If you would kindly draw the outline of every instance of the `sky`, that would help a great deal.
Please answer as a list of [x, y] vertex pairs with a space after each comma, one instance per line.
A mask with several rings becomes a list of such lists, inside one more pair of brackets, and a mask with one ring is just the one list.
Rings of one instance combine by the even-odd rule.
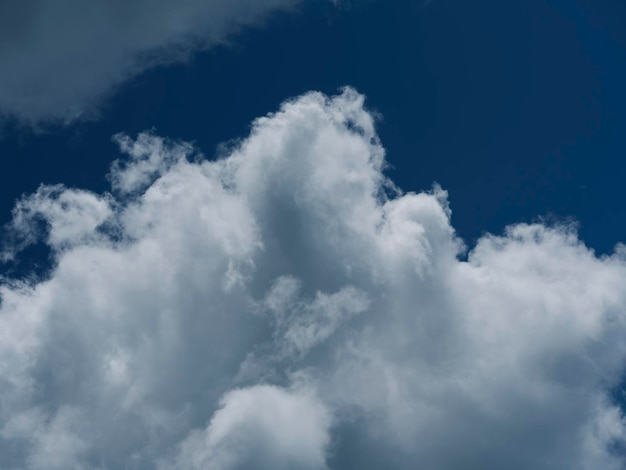
[[625, 463], [626, 258], [625, 155], [626, 151], [626, 4], [617, 0], [478, 0], [247, 0], [0, 2], [0, 410], [0, 469], [406, 469], [621, 469]]

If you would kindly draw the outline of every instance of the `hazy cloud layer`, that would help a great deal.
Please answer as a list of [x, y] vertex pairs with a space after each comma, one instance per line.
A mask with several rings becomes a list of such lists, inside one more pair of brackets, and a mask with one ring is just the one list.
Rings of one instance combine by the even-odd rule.
[[191, 52], [218, 44], [242, 26], [259, 23], [269, 12], [294, 7], [300, 0], [183, 0], [175, 2], [164, 0], [72, 0], [61, 1], [22, 0], [18, 1], [0, 0], [0, 114], [13, 116], [24, 122], [34, 124], [43, 120], [72, 120], [78, 117], [93, 114], [103, 98], [112, 93], [116, 85], [154, 65], [182, 60]]
[[0, 289], [0, 468], [55, 469], [120, 468], [201, 469], [381, 468], [510, 469], [619, 469], [623, 462], [617, 452], [624, 444], [626, 423], [609, 392], [620, 382], [625, 356], [626, 265], [623, 248], [612, 256], [597, 258], [569, 228], [516, 224], [499, 236], [483, 236], [466, 261], [458, 261], [463, 245], [454, 235], [445, 190], [400, 194], [384, 176], [384, 152], [361, 96], [350, 89], [331, 99], [315, 92], [285, 103], [278, 112], [256, 120], [249, 137], [216, 161], [199, 161], [192, 147], [147, 134], [115, 137], [127, 156], [112, 167], [112, 193], [101, 195], [60, 186], [44, 187], [18, 204], [12, 229], [22, 242], [5, 248], [6, 259], [41, 236], [54, 252], [56, 266], [47, 280], [35, 284], [5, 279]]

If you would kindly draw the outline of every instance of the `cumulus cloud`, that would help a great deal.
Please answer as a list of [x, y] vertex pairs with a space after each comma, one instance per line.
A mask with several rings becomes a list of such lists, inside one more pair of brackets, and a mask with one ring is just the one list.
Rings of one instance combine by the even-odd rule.
[[79, 0], [56, 2], [33, 0], [10, 1], [2, 0], [0, 6], [0, 113], [15, 117], [23, 122], [35, 124], [43, 120], [72, 120], [78, 117], [93, 115], [102, 100], [113, 92], [115, 86], [150, 67], [160, 64], [183, 60], [193, 51], [210, 47], [223, 42], [239, 28], [260, 22], [271, 12], [295, 7], [299, 0], [188, 0], [173, 2], [162, 0], [99, 0], [86, 2]]
[[[626, 422], [612, 392], [620, 383], [626, 354], [626, 262], [621, 248], [613, 256], [597, 257], [569, 227], [521, 224], [509, 227], [500, 235], [486, 235], [462, 258], [463, 243], [455, 236], [445, 190], [437, 187], [422, 193], [400, 193], [384, 175], [384, 151], [361, 95], [349, 88], [334, 98], [313, 92], [284, 103], [279, 111], [255, 120], [250, 135], [215, 161], [202, 160], [192, 146], [147, 134], [115, 137], [126, 157], [111, 167], [111, 193], [99, 194], [59, 186], [43, 187], [18, 203], [11, 229], [15, 239], [48, 244], [55, 264], [43, 282], [4, 279], [0, 287], [0, 468], [160, 468], [164, 469], [327, 468], [394, 468], [622, 469]], [[7, 258], [18, 257], [23, 244], [6, 244]]]

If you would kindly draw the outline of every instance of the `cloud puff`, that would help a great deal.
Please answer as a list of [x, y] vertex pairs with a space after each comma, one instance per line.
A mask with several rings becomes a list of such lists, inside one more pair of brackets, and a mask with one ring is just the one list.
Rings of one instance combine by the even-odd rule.
[[173, 3], [165, 0], [111, 0], [50, 2], [37, 0], [23, 0], [19, 2], [0, 2], [0, 113], [15, 117], [24, 122], [34, 124], [43, 120], [69, 120], [94, 113], [98, 104], [122, 82], [150, 67], [160, 64], [182, 60], [191, 52], [221, 43], [239, 28], [262, 21], [270, 12], [295, 6], [299, 0], [186, 0]]
[[218, 470], [240, 468], [275, 469], [325, 469], [325, 450], [329, 443], [330, 415], [324, 406], [315, 398], [301, 392], [290, 392], [274, 386], [259, 385], [250, 388], [231, 391], [222, 400], [222, 408], [216, 412], [206, 430], [201, 432], [194, 432], [182, 442], [177, 459], [173, 466], [167, 465], [163, 468], [192, 469], [202, 469], [209, 468]]
[[438, 187], [423, 193], [401, 193], [384, 175], [384, 151], [361, 95], [348, 88], [335, 98], [312, 92], [283, 104], [279, 111], [256, 120], [248, 137], [214, 161], [202, 160], [191, 146], [147, 134], [115, 137], [127, 157], [112, 165], [110, 195], [46, 186], [18, 203], [10, 230], [21, 243], [5, 246], [6, 258], [19, 257], [20, 248], [39, 239], [50, 247], [55, 266], [43, 282], [5, 279], [0, 287], [0, 468], [311, 468], [402, 468], [621, 469], [626, 422], [612, 392], [620, 384], [625, 358], [626, 262], [621, 248], [613, 256], [596, 257], [570, 227], [517, 224], [500, 235], [485, 235], [462, 261], [463, 243], [455, 236], [446, 192]]

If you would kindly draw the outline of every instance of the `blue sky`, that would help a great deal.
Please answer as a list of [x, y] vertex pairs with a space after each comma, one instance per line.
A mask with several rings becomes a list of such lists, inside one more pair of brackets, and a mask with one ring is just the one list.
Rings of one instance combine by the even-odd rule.
[[394, 169], [389, 174], [405, 190], [422, 190], [437, 181], [450, 191], [456, 229], [470, 244], [484, 231], [499, 233], [507, 223], [535, 220], [539, 216], [572, 217], [579, 221], [582, 239], [601, 252], [609, 252], [624, 234], [621, 184], [624, 144], [620, 137], [626, 118], [623, 87], [626, 35], [623, 31], [624, 7], [618, 2], [508, 2], [484, 1], [476, 3], [453, 1], [423, 3], [401, 0], [394, 2], [352, 2], [339, 9], [328, 2], [312, 1], [294, 13], [275, 16], [267, 26], [242, 32], [231, 45], [195, 54], [188, 63], [152, 69], [115, 90], [114, 98], [103, 103], [98, 121], [48, 128], [43, 136], [6, 124], [0, 150], [9, 169], [2, 172], [2, 213], [5, 221], [16, 198], [44, 181], [98, 188], [107, 186], [102, 177], [115, 154], [115, 147], [107, 143], [109, 135], [122, 131], [134, 133], [153, 128], [163, 135], [195, 142], [209, 157], [220, 142], [241, 136], [253, 118], [274, 108], [284, 99], [312, 89], [334, 94], [343, 85], [353, 86], [368, 97], [368, 106], [382, 114], [379, 130]]
[[621, 468], [626, 425], [620, 402], [626, 335], [625, 190], [626, 66], [626, 5], [616, 0], [497, 1], [329, 0], [189, 0], [182, 6], [136, 0], [126, 3], [70, 3], [58, 9], [33, 1], [0, 7], [0, 181], [0, 223], [4, 224], [0, 303], [0, 468], [318, 469], [371, 468]]

